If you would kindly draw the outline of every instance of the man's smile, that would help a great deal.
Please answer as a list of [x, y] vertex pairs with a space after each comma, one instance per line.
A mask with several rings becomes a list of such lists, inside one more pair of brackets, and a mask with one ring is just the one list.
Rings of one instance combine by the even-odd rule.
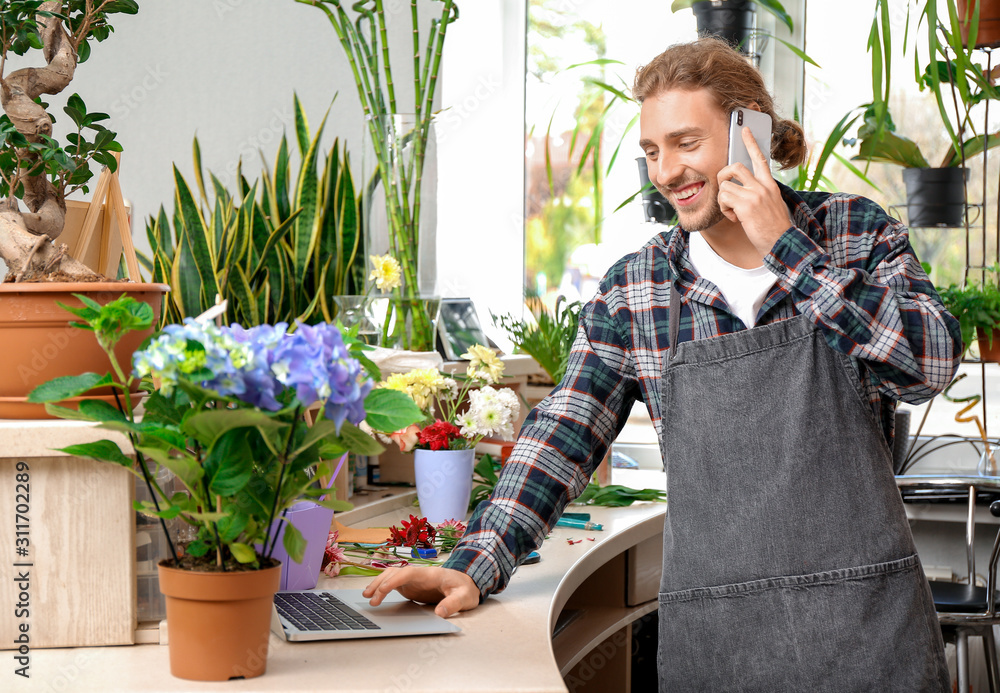
[[677, 204], [683, 206], [688, 205], [693, 203], [705, 186], [705, 182], [697, 182], [672, 191], [673, 195]]

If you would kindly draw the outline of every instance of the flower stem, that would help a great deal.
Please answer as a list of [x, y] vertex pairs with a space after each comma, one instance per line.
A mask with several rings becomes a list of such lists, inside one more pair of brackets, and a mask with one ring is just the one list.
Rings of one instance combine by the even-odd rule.
[[278, 479], [275, 491], [275, 496], [273, 501], [268, 523], [268, 528], [265, 535], [264, 547], [266, 551], [265, 556], [270, 559], [277, 542], [278, 532], [276, 528], [270, 549], [271, 550], [267, 550], [267, 543], [270, 538], [270, 533], [274, 520], [278, 504], [281, 497], [285, 471], [287, 466], [296, 427], [302, 412], [303, 407], [300, 403], [295, 410], [283, 453], [279, 461], [280, 466]]

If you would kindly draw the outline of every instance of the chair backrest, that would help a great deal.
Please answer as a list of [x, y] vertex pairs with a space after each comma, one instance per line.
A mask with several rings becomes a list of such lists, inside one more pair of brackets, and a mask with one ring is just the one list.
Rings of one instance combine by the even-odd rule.
[[[945, 475], [916, 475], [896, 475], [897, 486], [905, 498], [911, 501], [928, 500], [967, 499], [966, 536], [966, 544], [968, 584], [975, 585], [976, 568], [975, 551], [975, 530], [976, 526], [975, 513], [977, 497], [983, 493], [1000, 493], [1000, 477]], [[987, 574], [987, 594], [995, 596], [997, 566], [1000, 555], [1000, 529], [999, 527], [991, 552]], [[1000, 518], [1000, 499], [990, 503], [990, 513]], [[988, 603], [987, 615], [993, 616], [995, 612], [995, 600], [991, 598]]]

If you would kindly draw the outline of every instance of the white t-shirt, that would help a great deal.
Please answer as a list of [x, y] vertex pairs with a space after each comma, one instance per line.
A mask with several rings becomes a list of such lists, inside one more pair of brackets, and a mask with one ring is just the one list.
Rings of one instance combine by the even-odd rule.
[[755, 325], [757, 314], [769, 291], [778, 278], [763, 265], [757, 268], [749, 269], [740, 268], [726, 261], [715, 252], [701, 233], [689, 233], [689, 246], [690, 258], [698, 274], [718, 287], [731, 310], [749, 329]]

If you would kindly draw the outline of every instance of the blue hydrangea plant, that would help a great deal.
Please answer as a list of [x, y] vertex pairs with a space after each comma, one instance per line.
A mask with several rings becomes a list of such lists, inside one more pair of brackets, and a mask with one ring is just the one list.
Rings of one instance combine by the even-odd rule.
[[[330, 462], [349, 452], [368, 455], [381, 453], [381, 446], [356, 426], [365, 420], [376, 430], [398, 430], [422, 418], [422, 413], [405, 393], [373, 387], [373, 381], [362, 364], [363, 345], [331, 324], [299, 325], [293, 330], [287, 324], [222, 327], [188, 318], [183, 324], [169, 325], [133, 355], [132, 368], [127, 373], [115, 357], [114, 346], [125, 332], [150, 326], [154, 317], [149, 307], [124, 296], [104, 307], [80, 295], [83, 308], [66, 308], [84, 321], [75, 325], [93, 331], [112, 363], [112, 372], [59, 378], [37, 388], [29, 397], [58, 417], [97, 422], [100, 427], [125, 433], [133, 444], [135, 461], [112, 440], [63, 447], [62, 452], [122, 465], [145, 479], [154, 501], [136, 502], [136, 510], [164, 519], [180, 518], [196, 529], [197, 537], [182, 547], [183, 557], [170, 542], [177, 566], [218, 569], [257, 568], [269, 563], [281, 521], [287, 523], [282, 544], [292, 559], [300, 561], [306, 546], [300, 532], [284, 519], [284, 511], [301, 499], [344, 510], [345, 503], [327, 498], [318, 478], [331, 474]], [[102, 388], [112, 388], [114, 405], [105, 399], [83, 399], [75, 410], [54, 403]], [[184, 486], [183, 492], [170, 493], [156, 482], [160, 466], [169, 469]], [[136, 415], [130, 395], [141, 382], [148, 394], [141, 417]], [[304, 417], [309, 408], [319, 409], [311, 426]]]

